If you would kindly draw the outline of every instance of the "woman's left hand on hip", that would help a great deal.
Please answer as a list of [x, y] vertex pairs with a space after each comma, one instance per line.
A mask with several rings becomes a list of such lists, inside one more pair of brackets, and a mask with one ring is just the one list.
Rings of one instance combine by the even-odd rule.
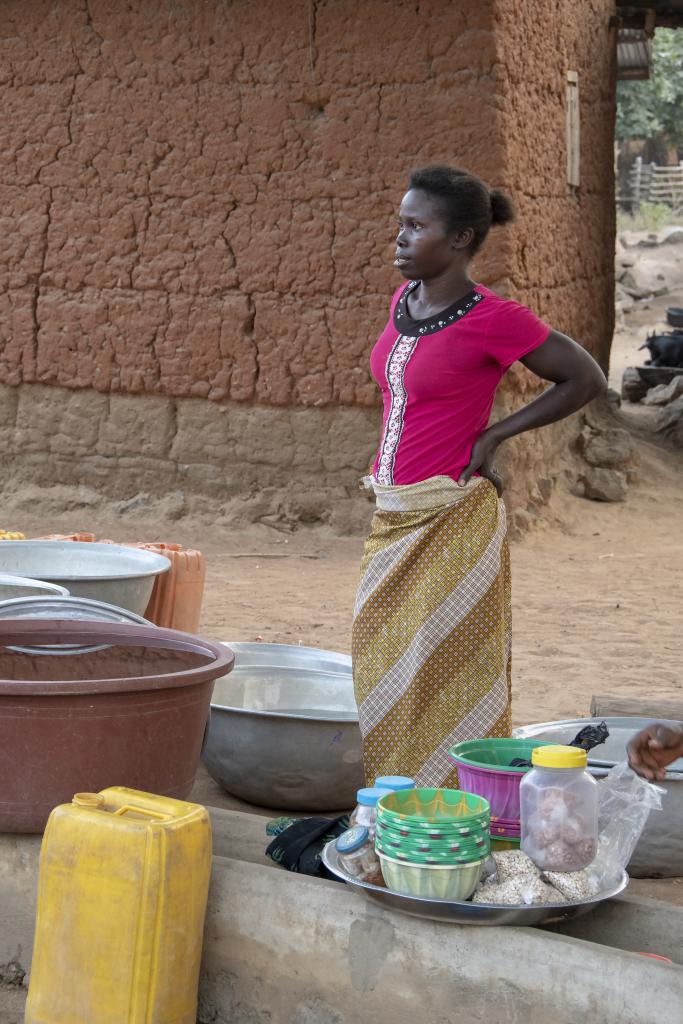
[[458, 486], [465, 486], [477, 470], [481, 476], [492, 482], [495, 487], [499, 497], [503, 494], [503, 480], [492, 464], [499, 443], [486, 430], [473, 445], [469, 463], [461, 473], [458, 480]]

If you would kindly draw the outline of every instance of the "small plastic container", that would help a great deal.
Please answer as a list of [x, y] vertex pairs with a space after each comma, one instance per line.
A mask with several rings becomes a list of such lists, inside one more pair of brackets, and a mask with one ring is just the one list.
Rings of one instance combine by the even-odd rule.
[[393, 791], [388, 789], [376, 787], [371, 787], [357, 790], [357, 805], [349, 819], [349, 827], [362, 826], [367, 828], [373, 841], [375, 836], [377, 817], [377, 803], [380, 798]]
[[375, 786], [377, 788], [387, 789], [395, 792], [400, 791], [414, 789], [416, 785], [415, 780], [409, 777], [399, 776], [384, 776], [376, 779]]
[[341, 864], [351, 877], [374, 884], [381, 884], [383, 878], [378, 857], [375, 851], [373, 840], [366, 826], [355, 826], [344, 832], [336, 841], [335, 845], [340, 857]]
[[566, 746], [543, 746], [532, 751], [532, 768], [522, 780], [520, 789], [521, 833], [521, 848], [540, 869], [568, 872], [581, 870], [592, 862], [597, 852], [598, 828], [598, 785], [587, 771], [587, 753], [582, 749]]

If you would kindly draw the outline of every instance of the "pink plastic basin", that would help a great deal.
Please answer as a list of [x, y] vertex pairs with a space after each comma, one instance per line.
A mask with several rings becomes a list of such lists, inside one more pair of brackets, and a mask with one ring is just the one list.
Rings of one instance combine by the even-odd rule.
[[492, 823], [496, 818], [498, 824], [502, 824], [501, 819], [518, 827], [520, 815], [519, 788], [522, 779], [528, 769], [508, 767], [511, 761], [519, 757], [529, 761], [534, 747], [548, 745], [544, 742], [503, 738], [487, 738], [480, 740], [470, 740], [457, 744], [449, 750], [448, 756], [450, 761], [457, 766], [460, 789], [483, 797], [490, 803]]

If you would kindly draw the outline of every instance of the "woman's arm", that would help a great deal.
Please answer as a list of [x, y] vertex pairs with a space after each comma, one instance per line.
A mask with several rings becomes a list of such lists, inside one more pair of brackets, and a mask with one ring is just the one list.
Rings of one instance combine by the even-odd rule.
[[478, 438], [473, 447], [469, 464], [461, 473], [458, 483], [463, 486], [477, 470], [494, 482], [500, 492], [499, 479], [492, 469], [492, 460], [498, 446], [510, 437], [560, 420], [577, 411], [603, 391], [606, 386], [606, 378], [597, 363], [588, 352], [570, 338], [553, 330], [544, 343], [522, 358], [521, 362], [540, 378], [553, 382], [553, 386], [526, 406], [491, 426]]

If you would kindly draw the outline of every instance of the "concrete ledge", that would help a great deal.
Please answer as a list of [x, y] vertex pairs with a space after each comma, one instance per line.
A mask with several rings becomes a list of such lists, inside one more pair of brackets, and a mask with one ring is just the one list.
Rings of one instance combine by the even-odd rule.
[[0, 980], [13, 981], [17, 972], [28, 972], [32, 951], [37, 896], [38, 868], [41, 836], [32, 836], [0, 834]]
[[[683, 908], [669, 905], [659, 901], [625, 894], [617, 899], [606, 902], [589, 915], [560, 924], [550, 925], [547, 930], [595, 943], [605, 944], [625, 951], [654, 954], [668, 957], [678, 964], [683, 964]], [[683, 1006], [680, 1014], [683, 1021]]]
[[652, 1024], [655, 992], [657, 1020], [671, 1024], [679, 1021], [683, 986], [683, 969], [604, 946], [537, 929], [485, 928], [441, 924], [383, 911], [343, 886], [219, 857], [215, 859], [206, 932], [199, 1020], [208, 1024], [339, 1024], [349, 1021], [386, 1021], [395, 1024], [469, 1024], [497, 1019], [513, 1024], [579, 1024]]
[[[679, 1024], [683, 999], [683, 967], [646, 959], [626, 950], [653, 951], [681, 961], [683, 946], [683, 909], [635, 897], [621, 897], [582, 919], [548, 930], [460, 926], [424, 921], [383, 910], [342, 885], [281, 871], [265, 858], [265, 818], [245, 813], [211, 809], [214, 832], [214, 866], [206, 923], [199, 1024], [338, 1024], [373, 1020], [381, 1024], [477, 1024], [501, 1018], [507, 1024], [571, 1024], [653, 1024]], [[0, 835], [0, 966], [11, 974], [30, 970], [40, 837]]]

